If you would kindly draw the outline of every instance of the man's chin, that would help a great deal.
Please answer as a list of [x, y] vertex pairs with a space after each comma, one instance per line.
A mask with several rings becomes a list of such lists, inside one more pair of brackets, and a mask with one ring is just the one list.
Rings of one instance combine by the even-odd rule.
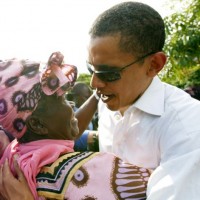
[[109, 110], [114, 111], [118, 111], [119, 109], [119, 107], [115, 105], [112, 105], [108, 103], [106, 103], [106, 106]]

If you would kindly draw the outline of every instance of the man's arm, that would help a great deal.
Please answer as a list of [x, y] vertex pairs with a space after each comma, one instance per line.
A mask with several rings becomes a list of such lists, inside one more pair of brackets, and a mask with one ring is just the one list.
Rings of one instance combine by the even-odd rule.
[[79, 131], [80, 137], [81, 135], [87, 128], [89, 124], [92, 119], [93, 116], [97, 109], [98, 101], [95, 96], [94, 94], [92, 95], [91, 95], [85, 103], [76, 111], [75, 115], [78, 120]]

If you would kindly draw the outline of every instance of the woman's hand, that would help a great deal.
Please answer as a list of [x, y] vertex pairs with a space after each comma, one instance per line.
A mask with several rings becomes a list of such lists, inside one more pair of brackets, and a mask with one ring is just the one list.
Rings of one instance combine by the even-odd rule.
[[19, 167], [17, 163], [16, 159], [14, 159], [14, 166], [17, 173], [17, 178], [14, 177], [10, 169], [8, 164], [8, 160], [6, 160], [4, 164], [0, 166], [0, 199], [9, 200], [14, 200], [12, 199], [19, 200], [34, 200], [33, 196], [30, 190], [27, 182], [25, 177]]

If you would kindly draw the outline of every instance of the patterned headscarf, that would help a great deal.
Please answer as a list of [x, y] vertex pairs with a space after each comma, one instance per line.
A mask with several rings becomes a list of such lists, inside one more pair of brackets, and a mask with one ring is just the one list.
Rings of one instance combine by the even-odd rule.
[[74, 84], [76, 80], [77, 76], [77, 69], [75, 66], [66, 64], [63, 63], [64, 56], [59, 52], [54, 52], [50, 57], [47, 66], [43, 69], [41, 69], [40, 63], [27, 60], [21, 60], [15, 59], [3, 61], [0, 62], [0, 125], [2, 125], [5, 130], [13, 134], [13, 136], [17, 138], [21, 138], [26, 131], [26, 127], [25, 122], [28, 116], [30, 116], [37, 106], [42, 94], [49, 95], [56, 94], [60, 96], [66, 93]]

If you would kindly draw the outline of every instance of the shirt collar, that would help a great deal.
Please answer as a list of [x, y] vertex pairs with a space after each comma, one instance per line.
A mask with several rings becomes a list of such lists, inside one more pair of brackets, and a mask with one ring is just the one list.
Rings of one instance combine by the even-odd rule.
[[149, 86], [144, 93], [131, 107], [133, 106], [145, 112], [150, 114], [155, 115], [161, 116], [164, 112], [164, 86], [159, 78], [156, 75]]

